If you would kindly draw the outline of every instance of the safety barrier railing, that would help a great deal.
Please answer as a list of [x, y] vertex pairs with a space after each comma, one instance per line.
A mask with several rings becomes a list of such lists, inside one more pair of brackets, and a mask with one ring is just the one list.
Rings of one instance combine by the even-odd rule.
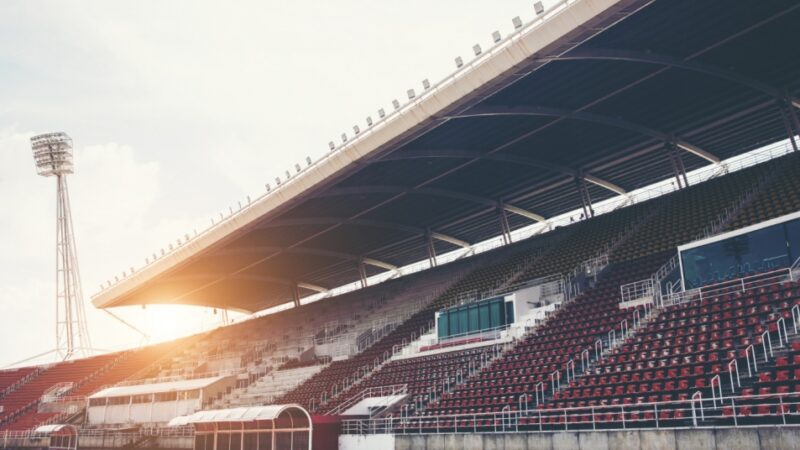
[[767, 423], [784, 424], [789, 420], [800, 421], [800, 393], [765, 394], [748, 396], [725, 396], [708, 399], [703, 397], [702, 392], [697, 391], [690, 398], [665, 402], [625, 403], [565, 408], [545, 408], [522, 409], [521, 403], [515, 407], [507, 405], [500, 411], [488, 413], [471, 413], [447, 415], [430, 415], [342, 421], [342, 434], [431, 434], [478, 432], [483, 433], [553, 431], [566, 430], [661, 429], [669, 428], [742, 426], [746, 421], [754, 425]]
[[797, 281], [792, 272], [789, 268], [784, 268], [768, 272], [731, 280], [681, 292], [663, 296], [663, 306], [673, 306], [689, 302], [700, 301], [728, 294], [743, 293], [749, 290], [763, 288], [789, 281]]
[[373, 387], [365, 389], [355, 396], [342, 403], [328, 413], [334, 415], [340, 414], [365, 398], [376, 397], [384, 397], [389, 396], [404, 395], [408, 393], [408, 388], [407, 384], [397, 384], [377, 387]]

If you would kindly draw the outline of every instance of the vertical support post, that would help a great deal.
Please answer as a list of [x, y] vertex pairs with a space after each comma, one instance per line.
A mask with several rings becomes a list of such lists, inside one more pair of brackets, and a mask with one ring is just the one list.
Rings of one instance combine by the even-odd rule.
[[581, 200], [582, 208], [584, 212], [584, 217], [587, 218], [594, 217], [594, 211], [592, 205], [591, 195], [590, 194], [584, 178], [582, 175], [581, 175], [576, 178], [576, 186]]
[[426, 243], [429, 263], [431, 267], [436, 267], [437, 263], [435, 247], [433, 238], [430, 230], [426, 230]]
[[505, 211], [504, 205], [500, 204], [498, 207], [499, 220], [500, 222], [503, 241], [506, 245], [511, 243], [511, 231], [506, 210]]
[[668, 154], [674, 173], [677, 183], [679, 189], [683, 189], [684, 187], [688, 187], [688, 178], [686, 177], [685, 168], [681, 157], [679, 151], [673, 141], [666, 143]]
[[360, 279], [361, 287], [363, 288], [367, 287], [367, 274], [365, 265], [363, 261], [359, 261], [358, 264], [358, 268]]
[[293, 303], [295, 307], [299, 307], [300, 305], [299, 285], [296, 283], [292, 285], [292, 295]]

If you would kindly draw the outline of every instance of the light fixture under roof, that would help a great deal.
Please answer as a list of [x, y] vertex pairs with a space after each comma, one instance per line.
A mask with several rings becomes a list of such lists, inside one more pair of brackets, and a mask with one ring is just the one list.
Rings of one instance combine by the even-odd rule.
[[541, 15], [543, 12], [544, 14], [544, 7], [542, 2], [540, 1], [538, 1], [534, 3], [534, 10], [536, 14], [537, 15]]
[[461, 68], [463, 65], [463, 60], [460, 56], [455, 58], [455, 63], [457, 67], [457, 68]]
[[329, 141], [328, 145], [330, 150], [335, 150], [336, 146], [334, 142], [333, 141]]
[[353, 128], [354, 133], [357, 135], [361, 132], [360, 127], [358, 125], [354, 125]]
[[475, 56], [479, 56], [482, 52], [481, 46], [479, 44], [475, 44], [472, 48], [475, 55]]
[[499, 31], [494, 31], [492, 34], [492, 39], [494, 43], [497, 43], [501, 41], [502, 37]]
[[380, 118], [384, 118], [386, 115], [385, 110], [382, 108], [381, 107], [378, 111], [378, 114]]
[[342, 143], [347, 142], [348, 139], [346, 133], [342, 133], [341, 135]]
[[373, 121], [371, 117], [372, 116], [367, 116], [366, 119], [367, 126], [370, 127], [373, 125]]
[[397, 99], [393, 99], [395, 100], [392, 100], [392, 104], [394, 108], [396, 110], [400, 108], [400, 104], [398, 100]]
[[430, 82], [427, 78], [422, 81], [422, 85], [425, 90], [429, 89], [431, 86]]
[[408, 89], [407, 91], [407, 95], [409, 99], [409, 100], [413, 100], [416, 96], [415, 90], [413, 89]]
[[522, 27], [522, 21], [519, 16], [512, 18], [512, 23], [515, 29], [518, 29]]

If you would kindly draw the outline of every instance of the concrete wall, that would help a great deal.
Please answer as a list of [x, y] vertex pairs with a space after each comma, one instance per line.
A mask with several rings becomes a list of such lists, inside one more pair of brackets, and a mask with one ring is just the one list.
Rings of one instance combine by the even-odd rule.
[[[751, 428], [648, 430], [536, 433], [490, 434], [422, 435], [397, 435], [394, 439], [394, 450], [553, 450], [747, 450], [751, 449], [772, 450], [800, 449], [800, 427], [761, 427]], [[381, 450], [388, 447], [370, 447], [375, 450]]]
[[395, 447], [395, 435], [368, 435], [364, 436], [360, 435], [343, 435], [339, 436], [339, 450], [393, 450]]

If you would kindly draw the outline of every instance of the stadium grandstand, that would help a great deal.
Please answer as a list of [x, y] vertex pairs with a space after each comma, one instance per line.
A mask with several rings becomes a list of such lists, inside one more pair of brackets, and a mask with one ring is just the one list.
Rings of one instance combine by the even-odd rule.
[[545, 11], [537, 2], [535, 18], [526, 24], [515, 18], [511, 34], [495, 34], [492, 48], [475, 47], [473, 61], [457, 60], [455, 73], [408, 95], [408, 101], [366, 126], [263, 196], [92, 296], [97, 309], [160, 303], [203, 306], [249, 313], [247, 320], [166, 343], [48, 365], [0, 371], [0, 448], [145, 448], [201, 450], [338, 449], [775, 449], [800, 447], [800, 73], [800, 3], [787, 0], [561, 0]]

